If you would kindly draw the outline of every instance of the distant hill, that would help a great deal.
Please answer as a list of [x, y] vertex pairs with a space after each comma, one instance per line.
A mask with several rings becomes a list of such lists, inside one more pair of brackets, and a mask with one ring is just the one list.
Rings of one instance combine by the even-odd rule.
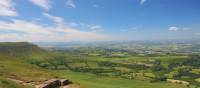
[[36, 45], [26, 42], [1, 42], [0, 45], [0, 88], [33, 88], [31, 87], [27, 87], [16, 83], [12, 81], [8, 80], [8, 78], [10, 79], [23, 81], [28, 83], [29, 82], [40, 82], [51, 79], [55, 77], [56, 76], [47, 70], [43, 69], [42, 69], [32, 64], [30, 64], [31, 61], [44, 60], [50, 57], [51, 57], [50, 52], [43, 49], [42, 49]]
[[0, 56], [7, 56], [23, 59], [33, 58], [35, 57], [39, 58], [47, 56], [48, 51], [47, 53], [47, 51], [40, 48], [38, 46], [31, 43], [25, 42], [1, 42], [0, 45]]

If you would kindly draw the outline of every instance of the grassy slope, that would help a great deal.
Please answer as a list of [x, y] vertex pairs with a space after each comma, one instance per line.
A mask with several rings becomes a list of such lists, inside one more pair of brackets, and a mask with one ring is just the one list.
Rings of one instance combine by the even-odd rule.
[[4, 59], [0, 58], [1, 59], [0, 66], [0, 73], [2, 73], [1, 76], [8, 77], [13, 76], [17, 79], [27, 81], [40, 81], [52, 78], [55, 77], [46, 70], [39, 68], [38, 67], [27, 64], [26, 63], [22, 61], [18, 61], [14, 59], [12, 60], [8, 59]]
[[5, 78], [0, 77], [0, 88], [33, 88], [29, 86], [24, 86], [11, 81], [10, 81]]
[[104, 77], [97, 77], [96, 75], [85, 73], [80, 73], [68, 71], [60, 71], [56, 73], [59, 74], [59, 75], [65, 77], [63, 78], [67, 78], [72, 79], [72, 81], [78, 84], [84, 88], [188, 88], [188, 87], [178, 84], [174, 84], [165, 82], [153, 83], [149, 83], [148, 81], [144, 81], [130, 80], [120, 78]]
[[[11, 77], [15, 79], [25, 81], [23, 82], [36, 81], [34, 82], [43, 81], [55, 77], [55, 75], [51, 74], [51, 72], [47, 70], [42, 69], [36, 66], [31, 65], [26, 62], [27, 59], [32, 59], [34, 58], [41, 59], [49, 55], [46, 53], [47, 52], [43, 50], [34, 45], [27, 43], [22, 42], [20, 43], [0, 43], [0, 81], [0, 88], [25, 88], [25, 87], [19, 86], [19, 84], [14, 83], [7, 80], [7, 78], [9, 78]], [[31, 87], [27, 87], [26, 88], [30, 88]]]
[[24, 61], [27, 59], [44, 59], [49, 57], [49, 53], [42, 50], [33, 45], [34, 46], [26, 46], [30, 44], [24, 43], [20, 44], [4, 43], [0, 43], [0, 46], [10, 46], [14, 48], [10, 48], [6, 49], [6, 48], [0, 50], [0, 88], [31, 88], [29, 87], [25, 87], [10, 81], [6, 80], [7, 77], [13, 76], [17, 79], [25, 81], [42, 81], [48, 79], [54, 78], [56, 76], [67, 78], [78, 84], [80, 84], [81, 87], [86, 88], [162, 88], [186, 88], [185, 86], [176, 84], [164, 83], [150, 83], [146, 81], [141, 81], [122, 79], [118, 78], [104, 77], [99, 77], [95, 75], [86, 73], [79, 73], [68, 71], [53, 71], [42, 69], [38, 67], [29, 64]]

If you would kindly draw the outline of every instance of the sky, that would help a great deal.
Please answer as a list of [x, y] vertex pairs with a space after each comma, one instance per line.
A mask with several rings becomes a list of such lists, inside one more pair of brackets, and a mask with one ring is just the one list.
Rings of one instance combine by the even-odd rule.
[[139, 40], [158, 40], [181, 39], [200, 39], [200, 0], [0, 0], [0, 42], [9, 42], [7, 41], [15, 42], [25, 41], [32, 42], [56, 42], [79, 41], [116, 41]]

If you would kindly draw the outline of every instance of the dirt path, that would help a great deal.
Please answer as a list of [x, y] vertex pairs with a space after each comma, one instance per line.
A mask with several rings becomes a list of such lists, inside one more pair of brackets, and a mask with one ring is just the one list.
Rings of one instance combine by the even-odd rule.
[[[41, 88], [36, 86], [39, 86], [36, 84], [37, 83], [33, 81], [27, 82], [17, 79], [14, 78], [16, 77], [8, 77], [10, 78], [6, 78], [9, 80], [22, 85], [32, 86], [37, 88]], [[69, 84], [67, 85], [59, 87], [61, 88], [82, 88], [78, 85], [74, 84]], [[45, 82], [42, 84], [40, 85], [46, 85]], [[51, 81], [50, 79], [49, 81]]]
[[79, 85], [71, 84], [66, 86], [60, 87], [61, 88], [81, 88]]
[[16, 83], [24, 85], [35, 86], [35, 82], [27, 82], [20, 80], [12, 78], [7, 78], [7, 79]]

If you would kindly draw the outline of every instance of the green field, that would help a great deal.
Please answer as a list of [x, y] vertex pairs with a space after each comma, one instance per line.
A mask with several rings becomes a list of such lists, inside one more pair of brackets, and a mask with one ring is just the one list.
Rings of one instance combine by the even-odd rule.
[[0, 67], [1, 75], [2, 78], [0, 80], [0, 88], [31, 88], [29, 87], [23, 86], [19, 84], [6, 80], [6, 77], [8, 77], [11, 75], [15, 75], [16, 77], [16, 79], [18, 79], [26, 81], [40, 81], [53, 78], [55, 76], [57, 76], [61, 78], [64, 78], [72, 80], [75, 84], [80, 85], [81, 88], [134, 88], [160, 88], [161, 85], [162, 87], [163, 88], [187, 88], [187, 87], [180, 84], [175, 84], [163, 82], [155, 83], [151, 83], [147, 81], [143, 81], [131, 80], [115, 77], [109, 77], [97, 76], [93, 74], [87, 73], [67, 71], [64, 70], [60, 71], [47, 70], [39, 68], [35, 66], [33, 66], [26, 64], [13, 60], [9, 60], [1, 59], [1, 63]]
[[[51, 51], [42, 49], [34, 45], [28, 43], [16, 44], [9, 43], [7, 47], [5, 42], [4, 44], [0, 44], [0, 47], [4, 47], [0, 51], [0, 88], [30, 88], [30, 85], [26, 85], [24, 86], [14, 81], [8, 79], [13, 79], [22, 81], [26, 83], [30, 82], [36, 84], [34, 85], [40, 84], [47, 80], [55, 78], [63, 78], [71, 80], [72, 82], [80, 88], [190, 88], [199, 86], [199, 81], [200, 75], [198, 65], [199, 67], [199, 61], [198, 56], [193, 57], [186, 55], [167, 55], [145, 56], [130, 55], [124, 56], [107, 56], [107, 54], [101, 53], [96, 52], [96, 54], [92, 53], [92, 55], [88, 54], [82, 54], [82, 51], [76, 51], [76, 53], [70, 54], [70, 52], [60, 51]], [[167, 82], [168, 78], [172, 79], [190, 82], [189, 86], [182, 83], [175, 83]], [[103, 56], [96, 56], [97, 54]]]
[[180, 84], [175, 84], [164, 82], [155, 83], [151, 83], [147, 81], [130, 80], [126, 79], [119, 78], [113, 77], [103, 77], [99, 76], [101, 77], [92, 74], [84, 73], [80, 73], [68, 71], [59, 71], [60, 76], [61, 75], [63, 75], [64, 78], [68, 78], [74, 80], [72, 81], [80, 85], [81, 87], [86, 88], [189, 88], [185, 86]]

